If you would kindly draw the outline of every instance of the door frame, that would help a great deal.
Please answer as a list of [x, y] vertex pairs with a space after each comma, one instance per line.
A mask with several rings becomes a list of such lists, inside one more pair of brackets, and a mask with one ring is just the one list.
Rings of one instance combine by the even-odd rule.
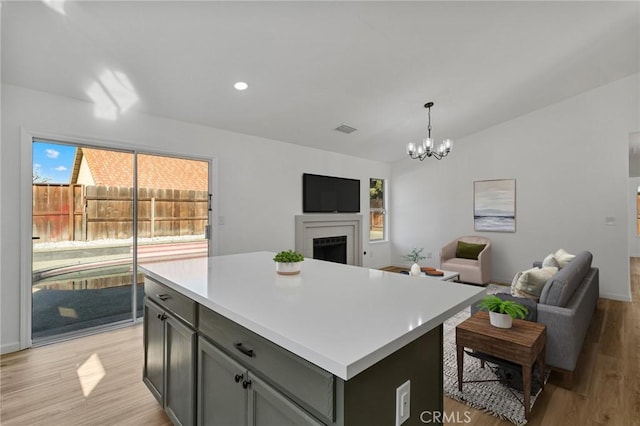
[[[189, 160], [209, 161], [209, 174], [208, 179], [209, 193], [213, 194], [211, 209], [209, 213], [210, 237], [208, 247], [208, 255], [212, 256], [218, 253], [218, 213], [219, 209], [218, 196], [218, 159], [214, 157], [200, 157], [181, 153], [150, 148], [138, 143], [110, 139], [69, 135], [29, 129], [21, 127], [20, 131], [21, 148], [20, 146], [21, 165], [19, 189], [20, 217], [19, 233], [20, 273], [20, 339], [19, 346], [20, 350], [31, 347], [33, 343], [31, 334], [32, 322], [32, 173], [33, 164], [32, 153], [33, 140], [38, 139], [80, 146], [117, 150], [134, 154], [144, 154], [176, 157]], [[140, 321], [135, 318], [132, 325]]]

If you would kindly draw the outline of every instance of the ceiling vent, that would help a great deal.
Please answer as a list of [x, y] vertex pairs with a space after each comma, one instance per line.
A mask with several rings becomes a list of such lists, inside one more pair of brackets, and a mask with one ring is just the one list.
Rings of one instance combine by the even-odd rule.
[[349, 134], [357, 130], [357, 129], [352, 127], [343, 124], [334, 129], [336, 130], [344, 133]]

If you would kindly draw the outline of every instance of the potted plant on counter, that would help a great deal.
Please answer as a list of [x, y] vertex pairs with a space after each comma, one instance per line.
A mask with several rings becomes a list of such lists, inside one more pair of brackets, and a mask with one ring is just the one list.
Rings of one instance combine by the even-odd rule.
[[276, 263], [276, 272], [281, 275], [295, 275], [300, 273], [301, 267], [301, 262], [305, 259], [302, 255], [292, 250], [288, 250], [286, 251], [282, 251], [276, 254], [276, 255], [273, 259]]
[[513, 318], [517, 318], [524, 319], [528, 312], [527, 308], [521, 304], [510, 300], [503, 300], [497, 296], [493, 295], [489, 295], [482, 300], [479, 305], [483, 309], [489, 310], [490, 324], [499, 328], [511, 328]]

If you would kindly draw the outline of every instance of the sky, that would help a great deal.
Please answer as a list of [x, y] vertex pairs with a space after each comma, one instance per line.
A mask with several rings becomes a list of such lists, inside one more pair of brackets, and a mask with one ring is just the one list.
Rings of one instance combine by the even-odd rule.
[[[48, 142], [34, 141], [32, 153], [32, 158], [34, 177], [37, 173], [40, 177], [46, 179], [46, 183], [58, 183], [69, 184], [75, 155], [76, 147], [69, 145], [56, 144]], [[44, 181], [42, 179], [38, 182]]]

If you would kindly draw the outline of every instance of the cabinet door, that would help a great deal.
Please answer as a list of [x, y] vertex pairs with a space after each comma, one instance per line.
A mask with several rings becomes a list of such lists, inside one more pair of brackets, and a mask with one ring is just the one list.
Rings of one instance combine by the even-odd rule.
[[321, 426], [321, 423], [279, 392], [255, 376], [250, 373], [249, 376], [250, 384], [249, 389], [249, 426]]
[[143, 379], [156, 399], [163, 405], [164, 363], [164, 322], [162, 318], [163, 313], [162, 309], [145, 298], [144, 307], [144, 345], [145, 355], [143, 375]]
[[171, 315], [167, 314], [165, 322], [165, 384], [165, 410], [175, 425], [191, 426], [195, 423], [195, 377], [196, 333]]
[[198, 424], [202, 426], [243, 426], [247, 424], [247, 392], [242, 386], [248, 386], [246, 369], [227, 356], [206, 340], [200, 337], [198, 341], [198, 401], [197, 405], [198, 415]]

